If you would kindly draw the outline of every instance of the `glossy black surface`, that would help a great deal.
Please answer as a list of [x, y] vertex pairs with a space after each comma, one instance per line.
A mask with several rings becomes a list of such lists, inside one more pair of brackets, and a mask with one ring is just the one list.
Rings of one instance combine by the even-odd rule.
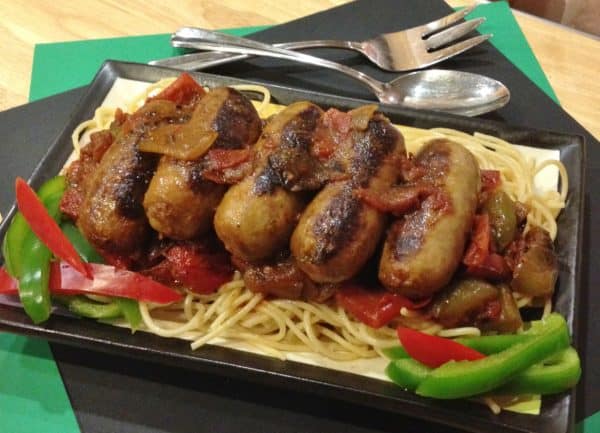
[[[206, 347], [192, 353], [187, 342], [140, 333], [132, 335], [127, 331], [89, 321], [55, 315], [42, 326], [34, 326], [20, 309], [0, 305], [0, 326], [14, 332], [40, 336], [49, 340], [124, 356], [128, 356], [245, 381], [259, 382], [264, 385], [298, 390], [328, 398], [338, 399], [358, 405], [364, 405], [478, 432], [567, 432], [573, 424], [573, 395], [563, 395], [544, 399], [543, 411], [539, 417], [535, 417], [505, 412], [495, 417], [485, 406], [463, 401], [446, 402], [424, 399], [403, 391], [390, 384], [358, 376], [290, 362], [286, 362], [216, 347]], [[577, 289], [579, 285], [582, 228], [584, 144], [580, 136], [516, 128], [495, 122], [419, 111], [381, 108], [396, 123], [425, 128], [443, 126], [470, 132], [478, 131], [498, 136], [515, 143], [561, 150], [561, 159], [569, 171], [570, 188], [567, 206], [559, 218], [559, 234], [556, 242], [560, 255], [561, 273], [555, 301], [556, 309], [567, 317], [571, 330], [576, 333]], [[170, 70], [129, 63], [109, 62], [104, 65], [61, 134], [38, 165], [31, 178], [32, 185], [36, 187], [59, 171], [71, 151], [70, 133], [78, 123], [93, 116], [94, 109], [99, 105], [117, 77], [153, 81], [174, 74]], [[311, 100], [324, 108], [332, 106], [345, 109], [359, 105], [365, 102], [277, 86], [269, 86], [275, 101], [285, 104], [299, 100]], [[195, 77], [208, 87], [236, 83], [240, 80], [198, 73]], [[4, 234], [7, 225], [6, 221], [0, 229], [0, 237]]]

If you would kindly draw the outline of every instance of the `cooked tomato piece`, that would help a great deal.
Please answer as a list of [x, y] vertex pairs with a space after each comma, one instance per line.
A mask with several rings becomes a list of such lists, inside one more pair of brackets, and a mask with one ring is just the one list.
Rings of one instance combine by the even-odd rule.
[[399, 294], [389, 292], [382, 289], [371, 290], [357, 285], [348, 285], [338, 290], [336, 294], [336, 301], [348, 312], [357, 319], [362, 322], [373, 328], [379, 328], [387, 324], [399, 314], [402, 307], [409, 309], [417, 309], [426, 305], [431, 299], [427, 299], [419, 303], [415, 303], [409, 299]]

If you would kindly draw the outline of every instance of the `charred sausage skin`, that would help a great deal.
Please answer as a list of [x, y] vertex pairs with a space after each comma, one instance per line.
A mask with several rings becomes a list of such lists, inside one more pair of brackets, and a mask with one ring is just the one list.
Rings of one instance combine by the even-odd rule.
[[[182, 161], [169, 156], [162, 156], [144, 198], [143, 205], [151, 227], [162, 235], [175, 240], [188, 240], [198, 237], [210, 229], [215, 210], [226, 190], [225, 186], [216, 184], [202, 178], [203, 158], [192, 161]], [[203, 96], [196, 107], [190, 121], [195, 123], [200, 131], [215, 131], [218, 135], [211, 148], [238, 149], [252, 145], [259, 137], [261, 130], [261, 121], [252, 103], [237, 90], [225, 87], [214, 89]]]
[[298, 146], [309, 147], [315, 129], [322, 114], [322, 110], [314, 104], [307, 102], [300, 102], [292, 104], [269, 120], [255, 148], [256, 155], [253, 173], [239, 183], [232, 186], [225, 194], [215, 214], [214, 225], [217, 234], [231, 254], [250, 263], [255, 263], [268, 259], [281, 250], [287, 248], [290, 235], [305, 204], [304, 195], [284, 189], [281, 174], [270, 165], [269, 157], [280, 149]]
[[142, 204], [143, 197], [154, 172], [158, 159], [156, 155], [141, 153], [138, 149], [138, 142], [147, 131], [162, 122], [181, 122], [186, 120], [186, 114], [178, 109], [173, 102], [161, 100], [155, 100], [147, 103], [126, 121], [122, 126], [94, 172], [85, 183], [85, 192], [77, 224], [83, 233], [97, 248], [110, 253], [126, 254], [140, 248], [148, 236], [150, 231]]
[[[358, 188], [386, 189], [396, 181], [398, 174], [397, 166], [399, 159], [405, 157], [403, 137], [383, 115], [371, 111], [369, 120], [362, 130], [355, 126], [339, 149], [339, 153], [343, 155], [341, 163], [346, 167], [348, 179], [327, 184], [314, 198], [303, 213], [291, 239], [290, 249], [300, 268], [314, 281], [320, 283], [336, 283], [349, 279], [359, 271], [374, 252], [383, 233], [386, 219], [384, 214], [359, 199], [355, 193]], [[353, 118], [362, 118], [370, 107], [362, 107], [349, 113]]]
[[476, 209], [480, 183], [479, 167], [473, 155], [461, 145], [445, 139], [436, 139], [427, 143], [417, 155], [415, 163], [428, 169], [423, 181], [435, 187], [435, 191], [422, 202], [419, 209], [393, 222], [388, 231], [380, 260], [379, 279], [387, 289], [414, 299], [429, 297], [447, 284], [454, 274], [460, 263]]

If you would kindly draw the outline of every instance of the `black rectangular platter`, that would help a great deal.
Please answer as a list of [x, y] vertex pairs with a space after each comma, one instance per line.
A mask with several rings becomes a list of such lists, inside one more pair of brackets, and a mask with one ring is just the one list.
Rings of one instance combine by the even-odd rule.
[[[186, 341], [164, 338], [141, 332], [132, 334], [127, 330], [67, 316], [54, 315], [43, 325], [33, 325], [21, 308], [0, 305], [0, 330], [36, 336], [52, 341], [229, 377], [242, 379], [347, 401], [474, 432], [564, 433], [573, 430], [574, 392], [544, 398], [540, 416], [523, 415], [505, 411], [494, 416], [486, 406], [467, 401], [438, 401], [422, 398], [404, 391], [390, 383], [355, 375], [288, 361], [283, 361], [210, 345], [193, 352]], [[585, 146], [581, 136], [521, 128], [486, 120], [429, 112], [380, 106], [381, 110], [395, 123], [421, 128], [446, 127], [470, 133], [477, 131], [495, 136], [517, 144], [559, 150], [561, 160], [569, 173], [569, 189], [566, 207], [559, 217], [556, 243], [560, 265], [559, 281], [554, 300], [555, 310], [566, 317], [575, 343], [577, 339], [577, 317], [580, 282], [581, 245], [583, 229], [583, 206]], [[60, 171], [72, 150], [70, 138], [72, 130], [81, 122], [92, 117], [117, 78], [152, 82], [178, 73], [173, 70], [132, 63], [108, 61], [102, 67], [68, 123], [36, 167], [29, 181], [36, 188]], [[349, 109], [369, 102], [269, 84], [273, 102], [287, 104], [300, 100], [309, 100], [324, 108], [333, 107]], [[248, 81], [196, 72], [195, 79], [209, 87], [244, 83]], [[4, 234], [15, 211], [14, 206], [0, 227], [0, 238]]]

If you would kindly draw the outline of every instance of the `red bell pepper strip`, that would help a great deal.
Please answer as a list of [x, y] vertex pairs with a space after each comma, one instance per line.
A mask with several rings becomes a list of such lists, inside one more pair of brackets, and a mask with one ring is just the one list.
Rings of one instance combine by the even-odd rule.
[[50, 290], [52, 294], [59, 295], [93, 294], [126, 298], [155, 303], [164, 304], [181, 300], [184, 296], [175, 290], [138, 273], [101, 264], [89, 264], [94, 275], [94, 280], [89, 280], [84, 277], [69, 264], [64, 262], [54, 262], [52, 265], [50, 281]]
[[387, 324], [399, 314], [402, 307], [413, 310], [421, 308], [431, 300], [429, 299], [419, 303], [415, 303], [409, 299], [401, 295], [382, 290], [371, 290], [355, 285], [350, 285], [340, 289], [336, 294], [336, 301], [355, 318], [373, 328], [379, 328]]
[[151, 99], [169, 100], [177, 104], [189, 104], [195, 97], [203, 95], [205, 92], [203, 88], [187, 73], [182, 73], [176, 80]]
[[10, 276], [4, 267], [0, 267], [0, 294], [4, 294], [17, 295], [18, 293], [18, 281], [14, 278]]
[[[129, 271], [117, 269], [111, 266], [96, 264], [91, 265], [96, 277], [93, 281], [86, 279], [66, 263], [53, 262], [51, 266], [49, 284], [50, 292], [55, 295], [70, 295], [90, 294], [119, 297], [163, 304], [180, 300], [183, 296], [175, 290], [142, 275]], [[18, 281], [7, 273], [4, 267], [0, 267], [0, 294], [18, 294]]]
[[408, 354], [414, 359], [432, 368], [436, 368], [452, 360], [457, 361], [471, 361], [481, 359], [485, 357], [485, 355], [475, 350], [449, 339], [431, 335], [405, 327], [399, 327], [397, 330], [398, 336], [402, 345]]
[[43, 204], [39, 199], [36, 194], [22, 178], [18, 177], [15, 184], [17, 205], [20, 211], [34, 233], [51, 251], [54, 255], [69, 263], [76, 270], [89, 279], [93, 279], [92, 273], [89, 267], [82, 261], [77, 252], [66, 236], [62, 232], [55, 220], [49, 215]]

